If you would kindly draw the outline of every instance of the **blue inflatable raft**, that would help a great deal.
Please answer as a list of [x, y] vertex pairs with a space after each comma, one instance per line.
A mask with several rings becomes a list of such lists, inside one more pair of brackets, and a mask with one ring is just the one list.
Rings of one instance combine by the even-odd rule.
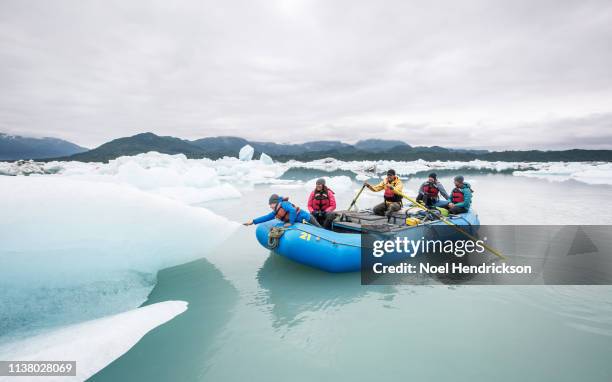
[[[366, 233], [380, 236], [386, 239], [392, 239], [396, 237], [406, 237], [410, 240], [417, 240], [423, 237], [431, 237], [431, 232], [437, 232], [437, 238], [446, 239], [457, 239], [461, 234], [447, 226], [443, 221], [434, 218], [430, 220], [426, 217], [417, 225], [408, 225], [405, 220], [409, 216], [407, 212], [397, 213], [388, 221], [386, 217], [376, 216], [370, 210], [354, 212], [341, 211], [337, 213], [341, 216], [334, 221], [332, 230], [328, 230], [308, 224], [298, 223], [283, 229], [283, 223], [278, 220], [274, 220], [259, 224], [256, 230], [257, 239], [261, 245], [293, 261], [329, 272], [355, 272], [361, 269], [362, 234]], [[477, 214], [471, 210], [466, 213], [457, 215], [451, 215], [447, 219], [468, 233], [475, 234], [479, 226], [479, 220]]]

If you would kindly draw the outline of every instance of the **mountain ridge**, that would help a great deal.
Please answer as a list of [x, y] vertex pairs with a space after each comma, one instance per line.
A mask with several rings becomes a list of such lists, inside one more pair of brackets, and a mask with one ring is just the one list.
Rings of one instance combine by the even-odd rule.
[[293, 160], [307, 161], [332, 157], [341, 160], [387, 160], [408, 161], [420, 159], [430, 161], [468, 161], [478, 159], [488, 161], [544, 161], [612, 161], [612, 150], [584, 150], [580, 149], [549, 151], [534, 150], [522, 151], [492, 151], [448, 148], [437, 146], [411, 146], [406, 142], [395, 140], [372, 139], [359, 141], [352, 145], [339, 141], [315, 141], [296, 144], [283, 144], [272, 142], [250, 141], [244, 138], [232, 136], [222, 136], [188, 140], [170, 136], [159, 136], [150, 132], [127, 137], [118, 138], [105, 143], [91, 150], [52, 158], [40, 158], [47, 161], [54, 160], [72, 160], [88, 162], [106, 162], [120, 156], [133, 155], [153, 151], [168, 154], [183, 154], [190, 158], [205, 158], [216, 159], [226, 156], [237, 156], [239, 149], [248, 144], [254, 148], [256, 158], [263, 152], [282, 162]]
[[88, 149], [62, 139], [49, 137], [45, 137], [39, 138], [8, 134], [0, 132], [0, 160], [37, 159], [53, 158], [54, 157], [71, 155], [87, 151]]

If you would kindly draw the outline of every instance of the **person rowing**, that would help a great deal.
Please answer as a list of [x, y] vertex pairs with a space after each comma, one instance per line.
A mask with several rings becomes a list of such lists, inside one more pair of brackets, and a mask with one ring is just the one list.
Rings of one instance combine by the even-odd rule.
[[398, 195], [397, 192], [401, 193], [403, 190], [403, 185], [399, 177], [397, 177], [394, 169], [388, 169], [386, 178], [383, 181], [376, 185], [371, 185], [366, 182], [365, 185], [368, 189], [374, 192], [384, 191], [384, 201], [381, 203], [373, 207], [373, 213], [377, 215], [390, 217], [395, 212], [399, 211], [402, 207], [402, 196]]

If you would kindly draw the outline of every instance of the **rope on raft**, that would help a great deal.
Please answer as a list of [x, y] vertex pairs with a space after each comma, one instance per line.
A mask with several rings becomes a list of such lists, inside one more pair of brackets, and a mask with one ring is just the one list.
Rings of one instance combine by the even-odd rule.
[[[281, 238], [286, 231], [294, 230], [310, 234], [312, 234], [311, 232], [295, 227], [286, 227], [276, 226], [271, 228], [268, 234], [268, 246], [270, 249], [274, 249], [278, 247]], [[347, 243], [338, 242], [334, 240], [324, 237], [313, 234], [315, 238], [329, 242], [336, 245], [341, 245], [358, 248], [363, 248], [359, 245], [355, 245]]]
[[272, 227], [269, 232], [268, 237], [268, 246], [270, 249], [274, 249], [278, 247], [280, 239], [286, 230], [284, 227]]

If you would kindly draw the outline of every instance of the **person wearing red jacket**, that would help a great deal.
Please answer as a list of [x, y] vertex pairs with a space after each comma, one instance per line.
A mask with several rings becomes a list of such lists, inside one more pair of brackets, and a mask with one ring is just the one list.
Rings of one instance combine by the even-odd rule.
[[338, 214], [334, 213], [336, 207], [336, 203], [334, 194], [332, 190], [326, 186], [325, 179], [322, 178], [317, 180], [315, 189], [311, 192], [308, 203], [308, 207], [309, 211], [322, 226], [327, 229], [330, 229], [333, 221]]

